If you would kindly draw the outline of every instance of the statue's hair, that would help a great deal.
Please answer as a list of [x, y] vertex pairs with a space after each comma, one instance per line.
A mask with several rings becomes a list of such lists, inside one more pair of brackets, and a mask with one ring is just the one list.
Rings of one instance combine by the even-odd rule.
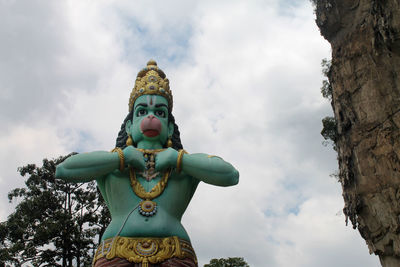
[[[130, 120], [132, 121], [133, 115], [133, 109], [132, 111], [128, 113], [122, 124], [116, 140], [116, 144], [115, 146], [120, 148], [123, 149], [126, 147], [126, 142], [128, 138], [128, 135], [127, 135], [125, 126], [127, 121]], [[183, 149], [180, 138], [180, 133], [178, 127], [172, 114], [169, 111], [168, 116], [168, 121], [173, 123], [174, 127], [174, 129], [173, 134], [171, 138], [172, 142], [172, 148], [177, 149], [175, 150]], [[136, 143], [132, 145], [136, 146]]]

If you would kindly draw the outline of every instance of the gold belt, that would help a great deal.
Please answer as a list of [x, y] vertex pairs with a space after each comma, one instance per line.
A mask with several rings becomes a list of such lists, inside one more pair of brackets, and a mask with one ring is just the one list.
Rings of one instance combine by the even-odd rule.
[[137, 263], [141, 263], [143, 267], [148, 267], [148, 263], [155, 264], [160, 263], [174, 257], [182, 259], [185, 258], [191, 258], [197, 265], [197, 259], [194, 250], [189, 242], [175, 236], [163, 238], [154, 238], [150, 237], [142, 238], [134, 238], [117, 236], [119, 237], [107, 239], [102, 242], [96, 252], [93, 261], [93, 267], [97, 260], [103, 257], [107, 259], [111, 259], [115, 257], [123, 258], [131, 262]]

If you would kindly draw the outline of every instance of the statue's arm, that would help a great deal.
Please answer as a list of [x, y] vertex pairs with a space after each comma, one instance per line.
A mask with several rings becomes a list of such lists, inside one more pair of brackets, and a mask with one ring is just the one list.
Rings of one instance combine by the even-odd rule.
[[[68, 158], [56, 167], [56, 177], [71, 182], [87, 182], [98, 178], [108, 174], [119, 168], [121, 163], [119, 155], [117, 152], [95, 151], [96, 152], [84, 153], [75, 155]], [[128, 146], [123, 150], [124, 166], [129, 165], [136, 169], [140, 170], [144, 169], [145, 164], [144, 162], [142, 153], [131, 146]]]
[[239, 180], [239, 172], [229, 163], [225, 161], [221, 158], [216, 156], [212, 156], [205, 154], [199, 154], [184, 154], [182, 158], [181, 168], [183, 172], [197, 179], [210, 184], [221, 186], [229, 186], [236, 185]]
[[105, 175], [119, 168], [120, 161], [118, 153], [112, 153], [104, 151], [94, 151], [96, 152], [84, 153], [75, 155], [68, 158], [63, 162], [56, 167], [56, 178], [62, 179], [71, 182], [87, 182], [89, 181]]

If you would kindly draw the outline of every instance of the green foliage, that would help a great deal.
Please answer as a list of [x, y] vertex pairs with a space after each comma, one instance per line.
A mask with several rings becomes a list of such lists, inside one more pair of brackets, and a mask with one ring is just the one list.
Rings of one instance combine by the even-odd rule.
[[[324, 79], [322, 82], [321, 92], [324, 98], [326, 98], [330, 100], [332, 100], [332, 87], [328, 79]], [[323, 59], [321, 63], [322, 69], [322, 73], [323, 73], [325, 77], [329, 78], [330, 73], [331, 69], [331, 60], [327, 60], [326, 58], [324, 59]]]
[[218, 259], [212, 259], [209, 264], [205, 264], [204, 267], [249, 267], [249, 265], [245, 262], [243, 258], [239, 257], [230, 258], [230, 257], [227, 259], [222, 258]]
[[21, 266], [25, 263], [30, 263], [30, 266], [52, 266], [73, 267], [90, 266], [94, 250], [99, 242], [100, 237], [104, 231], [110, 220], [110, 216], [102, 198], [97, 189], [95, 182], [71, 184], [55, 178], [55, 169], [57, 165], [66, 159], [70, 155], [54, 160], [44, 159], [42, 168], [32, 164], [17, 169], [23, 177], [28, 176], [25, 182], [27, 188], [17, 188], [8, 193], [8, 197], [10, 202], [16, 199], [20, 201], [15, 210], [9, 217], [7, 221], [0, 223], [0, 266], [5, 266], [6, 263]]
[[[323, 128], [321, 134], [325, 140], [323, 145], [332, 144], [334, 150], [337, 150], [336, 143], [338, 139], [337, 122], [335, 118], [330, 116], [328, 116], [322, 119]], [[321, 92], [324, 98], [329, 99], [332, 104], [333, 90], [328, 78], [330, 77], [331, 73], [331, 60], [327, 60], [326, 58], [321, 61], [322, 72], [327, 79], [324, 79], [322, 82]]]
[[336, 149], [336, 143], [338, 138], [337, 125], [336, 119], [333, 117], [328, 116], [322, 119], [323, 128], [321, 132], [321, 134], [324, 138], [326, 141], [325, 145], [326, 144], [330, 142], [332, 142], [332, 144], [335, 151]]

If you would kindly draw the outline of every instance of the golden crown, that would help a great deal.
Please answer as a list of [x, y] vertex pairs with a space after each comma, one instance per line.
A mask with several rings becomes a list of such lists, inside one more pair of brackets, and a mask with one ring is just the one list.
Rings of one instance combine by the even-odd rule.
[[166, 77], [165, 73], [157, 67], [156, 61], [152, 60], [147, 62], [147, 67], [143, 68], [138, 74], [135, 83], [135, 85], [130, 95], [129, 104], [129, 111], [132, 111], [134, 104], [135, 100], [140, 96], [145, 95], [159, 95], [164, 97], [168, 100], [169, 111], [173, 110], [172, 109], [173, 101], [172, 94], [169, 87], [169, 81]]

